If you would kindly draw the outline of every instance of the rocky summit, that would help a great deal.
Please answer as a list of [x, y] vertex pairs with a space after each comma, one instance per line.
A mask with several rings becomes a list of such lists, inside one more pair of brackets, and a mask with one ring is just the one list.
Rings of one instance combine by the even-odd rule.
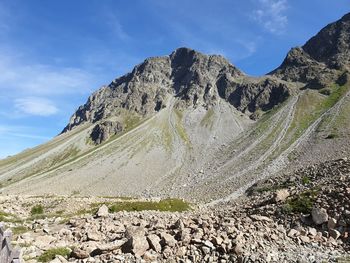
[[221, 262], [349, 262], [350, 236], [350, 114], [350, 13], [328, 25], [302, 46], [291, 49], [280, 66], [267, 75], [259, 77], [248, 76], [221, 56], [204, 54], [188, 48], [180, 48], [165, 56], [148, 58], [129, 73], [116, 79], [94, 92], [83, 105], [78, 108], [62, 132], [49, 142], [0, 161], [0, 218], [13, 233], [13, 243], [21, 247], [23, 259], [28, 262]]

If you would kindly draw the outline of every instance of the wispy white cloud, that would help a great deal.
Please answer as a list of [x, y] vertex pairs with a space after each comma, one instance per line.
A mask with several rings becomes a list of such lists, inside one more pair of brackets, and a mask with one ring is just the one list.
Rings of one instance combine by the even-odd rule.
[[104, 12], [103, 19], [106, 23], [111, 29], [115, 36], [120, 40], [121, 40], [125, 41], [130, 39], [130, 35], [125, 31], [120, 21], [116, 15], [116, 14], [109, 12], [105, 13]]
[[272, 33], [279, 34], [284, 32], [288, 22], [288, 18], [285, 13], [288, 8], [287, 0], [257, 0], [258, 8], [254, 9], [251, 15], [250, 15], [252, 19], [256, 21], [264, 27], [264, 29]]
[[23, 94], [38, 95], [55, 95], [60, 94], [83, 93], [91, 91], [91, 87], [92, 79], [91, 74], [80, 69], [74, 68], [57, 67], [36, 63], [29, 63], [18, 55], [13, 55], [0, 50], [0, 91], [8, 90], [20, 92]]
[[55, 105], [51, 100], [45, 98], [35, 97], [25, 97], [27, 98], [23, 98], [15, 99], [15, 108], [21, 112], [25, 114], [31, 115], [42, 116], [50, 116], [55, 114], [58, 112], [58, 108]]

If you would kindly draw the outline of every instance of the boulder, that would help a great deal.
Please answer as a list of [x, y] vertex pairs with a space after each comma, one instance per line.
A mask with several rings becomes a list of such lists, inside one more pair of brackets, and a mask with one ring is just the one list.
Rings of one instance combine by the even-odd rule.
[[161, 245], [164, 246], [173, 247], [175, 246], [177, 242], [173, 236], [167, 233], [161, 233]]
[[152, 249], [157, 252], [161, 252], [162, 247], [161, 247], [160, 243], [161, 239], [156, 235], [154, 234], [150, 234], [152, 235], [148, 235], [147, 238], [149, 244]]
[[104, 203], [98, 210], [96, 214], [99, 217], [108, 217], [109, 213], [109, 209], [108, 208]]
[[313, 221], [316, 225], [319, 225], [324, 223], [328, 221], [328, 216], [327, 211], [323, 208], [314, 207], [311, 212]]
[[87, 239], [91, 241], [100, 241], [102, 239], [99, 232], [95, 229], [90, 229], [89, 231], [88, 229], [87, 235]]
[[149, 248], [149, 244], [145, 236], [145, 232], [144, 228], [140, 227], [134, 227], [134, 226], [126, 229], [125, 237], [127, 238], [127, 242], [123, 245], [122, 250], [125, 253], [133, 253], [136, 257], [140, 257], [144, 255], [145, 253]]

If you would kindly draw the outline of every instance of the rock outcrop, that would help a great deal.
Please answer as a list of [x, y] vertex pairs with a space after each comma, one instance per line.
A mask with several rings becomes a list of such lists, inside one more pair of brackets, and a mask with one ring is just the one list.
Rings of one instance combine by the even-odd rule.
[[339, 20], [328, 25], [308, 41], [301, 47], [294, 48], [289, 52], [281, 65], [273, 71], [270, 74], [287, 81], [296, 81], [308, 84], [307, 88], [323, 88], [328, 84], [337, 80], [340, 72], [349, 71], [350, 63], [350, 13], [344, 16]]
[[104, 142], [110, 138], [112, 136], [117, 134], [123, 130], [123, 127], [121, 123], [116, 121], [117, 122], [107, 121], [103, 121], [103, 122], [96, 124], [93, 128], [90, 135], [91, 140], [96, 144], [100, 144]]

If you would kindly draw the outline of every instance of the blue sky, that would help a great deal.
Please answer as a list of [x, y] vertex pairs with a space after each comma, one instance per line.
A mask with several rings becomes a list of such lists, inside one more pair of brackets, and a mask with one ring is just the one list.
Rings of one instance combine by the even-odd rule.
[[328, 23], [335, 21], [350, 10], [349, 0], [235, 0], [129, 0], [64, 0], [56, 1], [30, 0], [0, 0], [0, 159], [44, 142], [58, 134], [67, 123], [70, 116], [79, 105], [85, 102], [90, 93], [119, 76], [131, 70], [134, 66], [148, 57], [170, 54], [176, 48], [186, 46], [207, 53], [216, 53], [224, 55], [235, 65], [248, 74], [261, 75], [270, 71], [279, 65], [291, 47], [301, 45]]

